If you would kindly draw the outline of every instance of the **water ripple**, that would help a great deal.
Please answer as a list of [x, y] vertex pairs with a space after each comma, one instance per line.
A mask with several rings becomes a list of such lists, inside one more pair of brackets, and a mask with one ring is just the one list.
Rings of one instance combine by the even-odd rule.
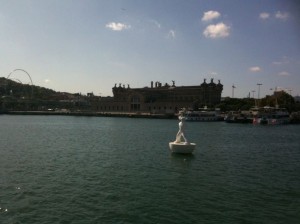
[[0, 130], [1, 147], [0, 152], [0, 223], [144, 223], [295, 223], [299, 220], [300, 194], [300, 150], [299, 126], [287, 126], [275, 127], [244, 125], [232, 125], [224, 123], [188, 123], [187, 136], [198, 145], [194, 155], [186, 156], [169, 154], [168, 142], [174, 140], [177, 129], [177, 122], [173, 120], [158, 120], [115, 118], [93, 118], [26, 116], [1, 116], [1, 125], [7, 128]]

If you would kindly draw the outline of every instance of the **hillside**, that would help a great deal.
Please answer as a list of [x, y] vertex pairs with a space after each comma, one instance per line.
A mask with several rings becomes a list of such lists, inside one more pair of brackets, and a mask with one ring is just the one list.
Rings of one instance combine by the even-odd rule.
[[26, 84], [24, 84], [2, 77], [0, 77], [0, 96], [3, 97], [7, 97], [20, 98], [27, 99], [29, 98], [39, 100], [60, 100], [64, 99], [68, 96], [74, 95], [74, 94], [58, 92], [55, 91], [50, 89], [38, 86]]

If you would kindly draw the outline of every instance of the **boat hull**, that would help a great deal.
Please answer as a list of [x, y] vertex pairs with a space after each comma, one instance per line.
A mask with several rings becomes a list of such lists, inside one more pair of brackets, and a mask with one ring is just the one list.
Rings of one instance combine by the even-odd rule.
[[218, 121], [223, 121], [224, 119], [225, 118], [217, 117], [187, 117], [186, 116], [185, 121], [194, 122], [194, 121], [197, 122], [203, 122]]
[[186, 154], [190, 154], [195, 150], [196, 146], [196, 144], [194, 143], [189, 143], [187, 144], [183, 142], [179, 143], [171, 142], [169, 142], [169, 148], [172, 153]]
[[288, 118], [277, 119], [275, 118], [254, 118], [253, 120], [253, 124], [257, 124], [272, 125], [277, 125], [288, 124], [290, 123], [290, 119]]
[[186, 121], [206, 122], [215, 121], [223, 121], [224, 119], [225, 118], [221, 116], [220, 111], [219, 109], [212, 110], [205, 107], [203, 108], [198, 108], [201, 110], [192, 110], [184, 111], [184, 116]]

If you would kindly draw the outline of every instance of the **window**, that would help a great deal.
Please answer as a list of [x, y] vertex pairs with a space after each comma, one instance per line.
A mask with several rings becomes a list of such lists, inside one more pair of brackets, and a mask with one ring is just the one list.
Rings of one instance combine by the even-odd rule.
[[140, 100], [139, 96], [132, 96], [131, 101], [131, 110], [135, 111], [139, 111], [140, 109]]

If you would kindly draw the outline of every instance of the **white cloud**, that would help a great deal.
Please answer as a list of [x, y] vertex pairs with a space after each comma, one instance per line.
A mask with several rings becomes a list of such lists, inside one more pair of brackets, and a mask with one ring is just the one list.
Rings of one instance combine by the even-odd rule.
[[119, 23], [111, 22], [107, 24], [106, 23], [106, 28], [108, 28], [114, 31], [121, 31], [125, 29], [130, 29], [131, 27], [132, 26], [123, 23]]
[[[278, 19], [284, 20], [288, 19], [289, 15], [289, 13], [285, 12], [277, 11], [274, 15], [275, 18]], [[259, 18], [265, 20], [271, 18], [271, 14], [266, 12], [263, 12], [259, 14]]]
[[219, 74], [216, 72], [210, 72], [209, 74], [213, 76], [217, 76]]
[[289, 76], [291, 74], [285, 71], [282, 72], [281, 72], [277, 75], [282, 76]]
[[222, 23], [214, 24], [216, 25], [211, 25], [207, 26], [203, 33], [207, 38], [211, 38], [215, 39], [216, 38], [220, 38], [229, 36], [230, 27], [225, 24], [221, 22]]
[[49, 79], [45, 79], [44, 81], [45, 83], [49, 83], [51, 81]]
[[265, 12], [261, 13], [260, 13], [259, 17], [261, 18], [259, 19], [266, 19], [270, 18], [270, 14]]
[[155, 20], [151, 20], [151, 23], [152, 21], [159, 30], [161, 28], [161, 24]]
[[278, 65], [276, 66], [283, 65], [291, 63], [287, 60], [284, 60], [280, 61], [275, 61], [271, 63], [274, 65]]
[[291, 63], [291, 60], [286, 56], [284, 56], [284, 58], [283, 56], [281, 60], [272, 62], [273, 65], [279, 65], [277, 66], [282, 65], [283, 65]]
[[280, 65], [284, 64], [280, 61], [275, 61], [271, 63], [274, 65]]
[[214, 19], [218, 18], [222, 15], [218, 12], [216, 11], [209, 11], [205, 12], [202, 18], [202, 21], [210, 21]]
[[261, 71], [261, 68], [257, 66], [255, 66], [248, 69], [252, 72], [257, 72]]
[[279, 11], [277, 13], [276, 11], [275, 17], [278, 19], [286, 20], [289, 16], [290, 15], [286, 12], [283, 12], [283, 13]]
[[174, 30], [170, 30], [168, 33], [168, 38], [175, 38], [175, 31]]

